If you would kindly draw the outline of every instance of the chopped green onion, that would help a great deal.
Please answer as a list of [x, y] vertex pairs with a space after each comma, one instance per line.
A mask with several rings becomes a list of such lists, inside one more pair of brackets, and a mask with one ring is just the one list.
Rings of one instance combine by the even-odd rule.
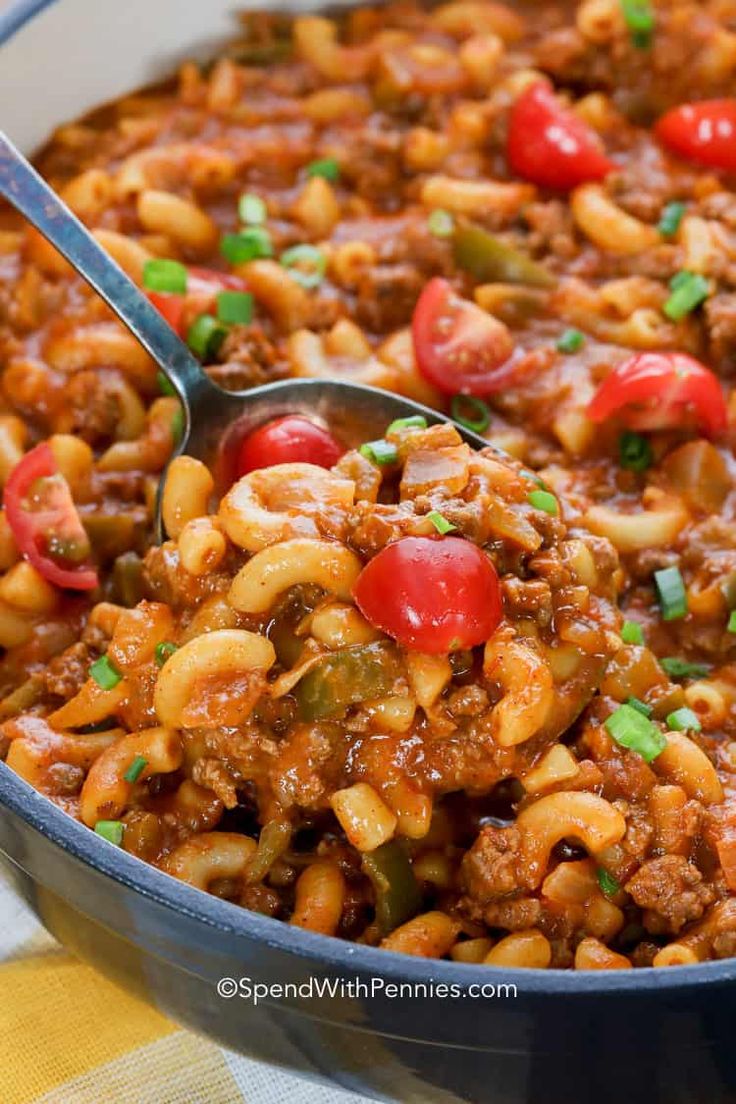
[[143, 284], [146, 289], [158, 292], [174, 294], [184, 294], [187, 290], [187, 268], [179, 262], [167, 259], [150, 259], [145, 262], [143, 270]]
[[227, 324], [238, 324], [247, 325], [252, 321], [253, 311], [253, 297], [250, 293], [238, 291], [225, 290], [218, 293], [217, 298], [217, 319], [221, 322]]
[[698, 678], [705, 677], [709, 672], [709, 667], [705, 664], [688, 662], [678, 657], [665, 657], [659, 660], [660, 665], [665, 672], [669, 677], [674, 679], [687, 678]]
[[148, 762], [145, 757], [138, 755], [134, 759], [123, 776], [125, 781], [131, 784], [136, 783], [139, 779]]
[[432, 511], [426, 515], [430, 521], [431, 521], [438, 533], [442, 535], [457, 529], [457, 527], [446, 519], [439, 511]]
[[580, 331], [574, 328], [567, 328], [561, 335], [556, 343], [556, 347], [559, 352], [569, 354], [579, 351], [585, 345], [585, 335]]
[[122, 842], [124, 833], [125, 826], [122, 821], [116, 820], [100, 820], [95, 825], [94, 832], [116, 846], [120, 846]]
[[653, 722], [631, 705], [622, 704], [604, 722], [605, 728], [615, 742], [639, 755], [647, 763], [652, 762], [666, 747], [666, 738]]
[[338, 161], [333, 158], [326, 158], [313, 161], [307, 166], [305, 171], [308, 178], [321, 177], [334, 183], [340, 176], [340, 166]]
[[220, 245], [221, 254], [232, 264], [236, 265], [260, 258], [268, 258], [273, 256], [273, 249], [268, 231], [264, 228], [259, 226], [250, 226], [237, 233], [230, 233], [223, 236]]
[[155, 650], [155, 661], [160, 668], [165, 664], [166, 660], [178, 650], [178, 646], [172, 642], [168, 641], [164, 641], [156, 645]]
[[178, 445], [183, 437], [184, 427], [184, 417], [182, 409], [180, 408], [172, 415], [171, 428], [171, 432], [174, 444]]
[[621, 630], [621, 638], [626, 644], [637, 645], [642, 645], [644, 642], [644, 637], [641, 625], [637, 622], [629, 620], [625, 620]]
[[558, 502], [555, 496], [550, 492], [543, 490], [536, 490], [531, 492], [527, 495], [527, 499], [531, 506], [552, 516], [557, 516], [559, 512]]
[[398, 418], [391, 422], [386, 431], [387, 434], [400, 431], [404, 429], [409, 429], [414, 428], [423, 429], [427, 429], [427, 422], [425, 417], [421, 415], [415, 415], [402, 418]]
[[396, 447], [392, 444], [382, 439], [362, 444], [359, 450], [361, 454], [372, 462], [380, 466], [385, 466], [390, 465], [396, 462], [398, 458], [398, 453]]
[[732, 633], [736, 633], [736, 610], [732, 610], [730, 613], [728, 622], [727, 626], [727, 630]]
[[166, 375], [163, 371], [158, 371], [157, 376], [157, 381], [159, 389], [162, 395], [175, 397], [177, 393], [173, 385]]
[[640, 49], [648, 49], [651, 45], [656, 23], [654, 11], [649, 0], [621, 0], [621, 6], [633, 45]]
[[[280, 263], [288, 269], [293, 279], [306, 289], [310, 290], [318, 286], [324, 278], [327, 265], [327, 257], [313, 245], [303, 244], [294, 246], [281, 254]], [[300, 267], [306, 264], [306, 268]]]
[[480, 399], [474, 396], [460, 394], [453, 396], [451, 403], [451, 415], [454, 420], [467, 429], [482, 434], [490, 425], [491, 417], [489, 407]]
[[648, 440], [640, 434], [630, 431], [626, 431], [619, 437], [619, 455], [621, 467], [636, 472], [643, 472], [651, 466], [653, 458], [651, 446]]
[[430, 231], [435, 237], [442, 238], [447, 238], [453, 235], [454, 229], [454, 220], [451, 214], [445, 210], [441, 209], [436, 209], [431, 212], [428, 218], [428, 227]]
[[105, 655], [97, 659], [89, 668], [89, 675], [97, 684], [101, 689], [106, 690], [114, 688], [121, 681], [122, 676], [110, 659]]
[[654, 573], [654, 581], [657, 592], [663, 620], [668, 621], [683, 619], [688, 611], [687, 596], [683, 579], [679, 567], [673, 566], [659, 570]]
[[187, 333], [187, 344], [199, 359], [204, 360], [210, 359], [216, 356], [227, 334], [227, 329], [213, 315], [205, 313], [198, 316], [191, 325]]
[[666, 237], [673, 237], [677, 232], [686, 210], [686, 204], [680, 201], [675, 201], [666, 205], [662, 212], [658, 228], [659, 232]]
[[690, 279], [691, 273], [685, 270], [681, 270], [673, 276], [669, 282], [670, 290], [675, 291], [679, 290], [683, 286], [688, 284]]
[[521, 469], [519, 473], [522, 477], [529, 479], [539, 487], [543, 489], [547, 488], [545, 481], [536, 473], [528, 469]]
[[251, 225], [259, 225], [266, 221], [267, 215], [267, 210], [266, 205], [263, 199], [257, 195], [250, 193], [240, 196], [238, 207], [238, 212], [241, 222]]
[[691, 730], [697, 732], [701, 731], [701, 723], [695, 712], [691, 709], [686, 707], [682, 707], [669, 714], [666, 719], [666, 723], [668, 728], [675, 731], [684, 731]]
[[710, 285], [703, 275], [687, 272], [681, 272], [673, 280], [670, 285], [672, 292], [663, 307], [664, 314], [673, 321], [679, 321], [703, 303], [710, 293]]
[[641, 700], [635, 697], [629, 697], [626, 704], [627, 704], [632, 708], [636, 710], [644, 716], [650, 718], [653, 712], [653, 708]]
[[608, 897], [613, 897], [620, 891], [621, 887], [618, 881], [607, 871], [600, 866], [597, 871], [597, 877], [598, 883], [603, 893]]

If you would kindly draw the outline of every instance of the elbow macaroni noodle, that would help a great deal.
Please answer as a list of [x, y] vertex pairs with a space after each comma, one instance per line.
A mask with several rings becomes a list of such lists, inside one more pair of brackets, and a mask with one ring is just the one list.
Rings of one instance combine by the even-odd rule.
[[[223, 487], [219, 464], [178, 454], [183, 412], [151, 358], [38, 234], [4, 211], [0, 228], [0, 486], [0, 757], [24, 780], [98, 834], [119, 821], [122, 847], [188, 884], [307, 930], [413, 955], [498, 968], [607, 970], [692, 964], [736, 953], [735, 744], [736, 493], [729, 443], [736, 409], [724, 371], [726, 431], [711, 432], [693, 395], [663, 392], [594, 424], [587, 407], [611, 372], [636, 353], [705, 355], [715, 376], [734, 346], [732, 192], [718, 174], [671, 158], [652, 130], [626, 114], [632, 101], [652, 116], [669, 104], [730, 94], [736, 39], [717, 0], [657, 6], [657, 56], [688, 56], [681, 73], [654, 69], [641, 89], [641, 58], [618, 0], [583, 0], [557, 12], [557, 32], [516, 4], [458, 0], [430, 8], [397, 5], [339, 16], [243, 17], [251, 33], [209, 68], [185, 62], [173, 84], [126, 98], [104, 115], [60, 128], [41, 158], [41, 169], [111, 257], [144, 289], [221, 385], [240, 389], [286, 377], [342, 379], [394, 391], [456, 417], [488, 438], [478, 454], [449, 425], [394, 424], [369, 445], [355, 410], [330, 427], [343, 455], [329, 467], [309, 453], [268, 458]], [[506, 143], [515, 106], [542, 80], [612, 160], [612, 171], [554, 191], [513, 168]], [[444, 630], [468, 579], [441, 586], [420, 573], [390, 576], [371, 609], [362, 586], [384, 552], [404, 540], [471, 545], [498, 584], [499, 623], [471, 643]], [[448, 316], [430, 319], [431, 341], [450, 344], [451, 383], [430, 370], [415, 306], [434, 277], [451, 280]], [[496, 385], [465, 395], [457, 374], [493, 351], [471, 347], [474, 333], [507, 335], [513, 351]], [[397, 602], [415, 632], [424, 600], [439, 607], [432, 634], [411, 643], [390, 622]], [[46, 442], [54, 472], [17, 484]], [[155, 500], [163, 471], [163, 544], [152, 543]], [[98, 574], [86, 592], [67, 581], [90, 564]], [[683, 273], [698, 304], [679, 310]], [[576, 42], [575, 65], [559, 46]], [[698, 43], [685, 31], [697, 16]]]

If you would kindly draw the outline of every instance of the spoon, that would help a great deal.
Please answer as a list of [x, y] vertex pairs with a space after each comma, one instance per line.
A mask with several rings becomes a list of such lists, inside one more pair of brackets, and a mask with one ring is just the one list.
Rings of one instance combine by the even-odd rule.
[[[223, 455], [225, 442], [236, 443], [257, 426], [285, 414], [303, 414], [334, 429], [347, 421], [359, 428], [361, 440], [383, 436], [386, 426], [395, 419], [423, 414], [429, 424], [452, 422], [445, 415], [391, 392], [341, 380], [315, 379], [293, 379], [257, 386], [242, 392], [227, 392], [211, 381], [195, 357], [145, 296], [0, 130], [0, 194], [46, 238], [103, 299], [147, 351], [170, 382], [183, 407], [184, 429], [176, 455], [185, 453], [212, 465], [215, 457]], [[453, 423], [467, 443], [476, 448], [488, 447], [488, 442], [467, 428]], [[159, 490], [156, 524], [158, 536], [162, 537], [161, 494]]]

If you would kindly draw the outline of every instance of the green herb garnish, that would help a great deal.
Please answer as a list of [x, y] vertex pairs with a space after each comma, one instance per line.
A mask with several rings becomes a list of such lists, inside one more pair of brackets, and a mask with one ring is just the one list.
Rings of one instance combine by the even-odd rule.
[[527, 499], [530, 505], [539, 510], [543, 511], [551, 516], [557, 516], [559, 512], [559, 507], [557, 499], [552, 493], [544, 490], [536, 490], [531, 492], [527, 495]]
[[110, 659], [105, 655], [97, 659], [89, 668], [89, 675], [97, 684], [102, 690], [109, 690], [115, 687], [121, 681], [122, 676]]
[[673, 566], [654, 572], [654, 581], [657, 592], [663, 620], [668, 621], [683, 619], [688, 612], [687, 597], [685, 586], [679, 567]]
[[144, 757], [139, 755], [135, 757], [123, 776], [125, 781], [131, 784], [136, 783], [139, 779], [148, 762]]
[[574, 328], [567, 328], [561, 335], [556, 343], [556, 347], [559, 352], [567, 354], [571, 354], [581, 350], [585, 343], [585, 335], [580, 331]]
[[666, 738], [659, 728], [647, 717], [637, 709], [627, 704], [618, 707], [605, 721], [604, 725], [609, 734], [615, 742], [639, 755], [647, 763], [651, 762], [666, 748]]
[[187, 290], [187, 268], [182, 264], [174, 260], [157, 258], [147, 260], [144, 265], [143, 272], [143, 285], [148, 290], [162, 293], [175, 294], [184, 294]]

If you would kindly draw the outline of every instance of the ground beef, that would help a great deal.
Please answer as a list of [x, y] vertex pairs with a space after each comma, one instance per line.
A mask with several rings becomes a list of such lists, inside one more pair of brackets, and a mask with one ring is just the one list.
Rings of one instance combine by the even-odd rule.
[[704, 309], [710, 344], [710, 360], [718, 366], [719, 370], [731, 374], [736, 373], [736, 293], [719, 293], [705, 302]]
[[539, 926], [542, 913], [542, 905], [539, 899], [535, 897], [525, 897], [515, 900], [502, 901], [487, 905], [483, 912], [483, 917], [487, 925], [492, 928], [497, 927], [513, 931], [520, 931]]
[[44, 674], [45, 689], [50, 694], [68, 701], [76, 694], [87, 679], [89, 667], [94, 657], [89, 646], [85, 643], [79, 641], [65, 650], [62, 654], [51, 659]]
[[518, 895], [524, 887], [521, 868], [521, 834], [515, 826], [499, 828], [490, 825], [483, 828], [473, 845], [464, 857], [461, 869], [462, 882], [469, 896], [481, 904], [487, 904], [512, 895]]
[[356, 312], [356, 321], [372, 333], [385, 334], [405, 326], [410, 321], [415, 304], [426, 282], [426, 278], [418, 268], [408, 264], [381, 264], [371, 267], [361, 278], [357, 289]]
[[233, 771], [233, 769], [220, 760], [213, 758], [202, 758], [195, 762], [192, 773], [192, 779], [199, 785], [212, 791], [222, 802], [226, 809], [235, 808], [238, 804], [237, 786], [243, 781]]
[[69, 380], [64, 393], [65, 399], [63, 411], [58, 418], [56, 427], [60, 431], [78, 436], [93, 445], [113, 438], [121, 416], [120, 406], [115, 388], [121, 381], [120, 373], [107, 369], [99, 370], [85, 370], [74, 373]]
[[624, 887], [639, 907], [645, 910], [644, 922], [647, 929], [656, 933], [670, 932], [677, 933], [689, 922], [700, 919], [707, 907], [714, 902], [715, 895], [711, 886], [704, 883], [702, 874], [697, 867], [680, 855], [666, 855], [646, 862]]
[[226, 390], [240, 390], [281, 379], [289, 375], [289, 362], [261, 325], [254, 324], [249, 326], [235, 327], [224, 343], [222, 353], [223, 363], [209, 366], [207, 372], [211, 379]]

